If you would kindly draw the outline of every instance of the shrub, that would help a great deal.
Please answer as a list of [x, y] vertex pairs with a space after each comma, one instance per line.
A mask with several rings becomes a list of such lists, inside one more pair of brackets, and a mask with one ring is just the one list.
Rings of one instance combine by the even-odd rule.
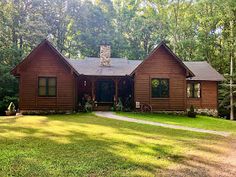
[[118, 102], [116, 106], [116, 110], [119, 111], [123, 111], [123, 106], [122, 102], [120, 98], [118, 98]]
[[192, 106], [191, 104], [190, 109], [187, 114], [189, 118], [190, 117], [195, 118], [196, 117], [196, 113], [193, 105]]
[[226, 119], [230, 119], [230, 110], [223, 107], [219, 107], [218, 112], [219, 117], [222, 117]]
[[0, 115], [4, 115], [5, 113], [6, 108], [7, 110], [7, 105], [2, 101], [0, 99]]
[[130, 94], [129, 96], [125, 98], [124, 104], [123, 108], [124, 106], [124, 111], [129, 112], [131, 111], [133, 107], [132, 103], [133, 103], [132, 97]]
[[92, 101], [87, 101], [85, 104], [84, 108], [85, 112], [92, 112], [92, 108], [93, 106]]
[[111, 111], [115, 111], [115, 109], [113, 105], [111, 108]]
[[81, 101], [80, 104], [81, 109], [85, 112], [92, 112], [93, 108], [94, 102], [92, 99], [92, 97], [88, 94], [84, 94], [84, 96], [83, 96]]

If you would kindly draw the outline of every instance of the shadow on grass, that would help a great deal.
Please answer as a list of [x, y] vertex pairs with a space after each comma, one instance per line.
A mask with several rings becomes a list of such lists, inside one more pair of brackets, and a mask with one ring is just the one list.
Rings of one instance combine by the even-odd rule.
[[[0, 122], [0, 175], [21, 176], [118, 176], [133, 176], [142, 175], [151, 176], [168, 167], [168, 165], [177, 162], [184, 163], [188, 166], [193, 168], [185, 156], [181, 148], [197, 148], [203, 151], [217, 154], [219, 152], [203, 146], [198, 143], [193, 143], [193, 141], [202, 141], [206, 136], [205, 134], [164, 128], [99, 118], [91, 114], [82, 114], [80, 115], [68, 115], [40, 116], [23, 117], [19, 119], [6, 122]], [[212, 141], [218, 141], [220, 137], [213, 135], [209, 135]]]
[[162, 170], [159, 174], [161, 176], [170, 176], [174, 177], [185, 176], [199, 176], [203, 177], [216, 176], [234, 177], [236, 173], [236, 166], [232, 164], [225, 162], [222, 158], [221, 161], [214, 161], [206, 158], [202, 158], [196, 155], [192, 156], [189, 156], [184, 158], [182, 162], [177, 166], [174, 168], [166, 170]]

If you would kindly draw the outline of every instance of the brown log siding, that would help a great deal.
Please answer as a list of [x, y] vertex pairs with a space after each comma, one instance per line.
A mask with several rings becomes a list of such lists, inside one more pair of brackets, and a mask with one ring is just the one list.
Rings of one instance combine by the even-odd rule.
[[[146, 103], [147, 104], [151, 104], [154, 111], [165, 110], [186, 110], [186, 73], [184, 69], [168, 51], [164, 47], [160, 47], [157, 51], [146, 60], [138, 69], [135, 73], [135, 101], [139, 101], [142, 104]], [[169, 78], [169, 98], [151, 98], [151, 84], [150, 82], [152, 78]]]
[[217, 82], [213, 81], [198, 81], [196, 82], [200, 82], [201, 86], [201, 97], [199, 98], [187, 98], [187, 107], [190, 107], [192, 105], [197, 108], [202, 109], [217, 109], [218, 107], [218, 100], [217, 102], [218, 97], [217, 94], [218, 86]]
[[[63, 63], [63, 61], [50, 49], [45, 45], [40, 48], [38, 52], [19, 69], [20, 77], [20, 110], [71, 110], [75, 108], [75, 77], [70, 68]], [[38, 77], [40, 76], [51, 77], [49, 76], [57, 77], [57, 97], [38, 97]]]

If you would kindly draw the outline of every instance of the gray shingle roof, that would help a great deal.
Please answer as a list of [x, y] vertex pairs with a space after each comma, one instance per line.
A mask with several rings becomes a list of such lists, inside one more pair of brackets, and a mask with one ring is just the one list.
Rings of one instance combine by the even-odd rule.
[[80, 60], [67, 59], [68, 61], [79, 74], [81, 74], [93, 76], [121, 76], [130, 75], [135, 68], [141, 63], [141, 60], [129, 60], [122, 58], [111, 58], [111, 66], [100, 66], [100, 58], [88, 57], [86, 59]]
[[216, 81], [220, 81], [224, 80], [224, 77], [220, 74], [209, 64], [205, 61], [188, 61], [183, 63], [194, 73], [195, 77], [189, 78], [187, 79], [190, 80], [201, 80]]
[[[135, 69], [142, 61], [143, 60], [129, 60], [122, 58], [111, 58], [111, 66], [108, 67], [100, 66], [100, 58], [90, 57], [86, 57], [85, 59], [81, 60], [67, 59], [67, 60], [76, 71], [80, 74], [92, 76], [121, 76], [130, 75]], [[196, 61], [192, 62], [187, 61], [189, 62], [183, 62], [195, 76], [196, 77], [186, 78], [189, 80], [201, 80], [216, 81], [220, 81], [224, 80], [224, 77], [220, 74], [210, 65], [205, 61]]]

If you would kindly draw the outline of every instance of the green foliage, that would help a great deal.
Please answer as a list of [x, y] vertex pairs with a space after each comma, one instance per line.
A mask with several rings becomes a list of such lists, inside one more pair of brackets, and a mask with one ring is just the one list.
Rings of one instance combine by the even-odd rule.
[[[229, 118], [230, 116], [230, 98], [230, 88], [229, 81], [230, 77], [227, 73], [225, 76], [225, 80], [219, 85], [219, 116]], [[234, 84], [233, 89], [234, 87], [234, 90], [233, 95], [235, 101], [236, 99], [236, 84]], [[233, 82], [236, 83], [236, 73], [233, 77]], [[236, 114], [236, 100], [234, 103], [234, 110]]]
[[133, 100], [131, 96], [129, 96], [125, 98], [123, 106], [124, 107], [123, 111], [128, 112], [134, 109]]
[[189, 110], [187, 114], [189, 116], [187, 117], [195, 118], [196, 117], [196, 113], [193, 105], [191, 105]]
[[123, 111], [123, 107], [124, 107], [122, 102], [120, 97], [119, 99], [118, 97], [118, 103], [116, 105], [116, 110], [119, 111]]
[[111, 108], [111, 111], [115, 111], [115, 107], [113, 105]]
[[81, 105], [84, 112], [92, 112], [93, 107], [94, 103], [90, 95], [88, 94], [84, 94], [83, 98], [82, 99]]
[[85, 110], [85, 112], [92, 112], [92, 106], [93, 108], [91, 101], [89, 102], [88, 100], [85, 104], [84, 108]]

